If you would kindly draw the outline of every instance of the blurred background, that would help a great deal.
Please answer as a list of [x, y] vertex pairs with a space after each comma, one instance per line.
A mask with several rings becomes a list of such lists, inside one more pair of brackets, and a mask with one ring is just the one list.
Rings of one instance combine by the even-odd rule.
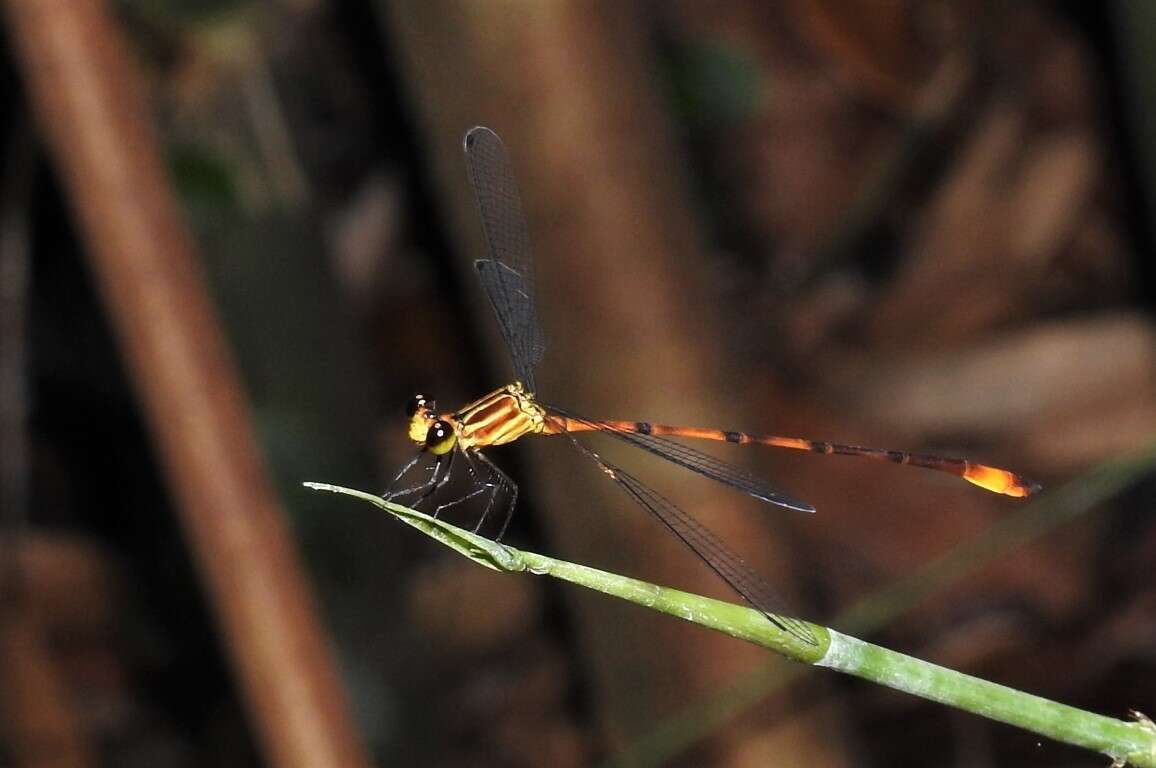
[[[818, 507], [813, 517], [773, 509], [683, 472], [591, 442], [708, 524], [772, 580], [798, 615], [935, 662], [1110, 716], [1156, 711], [1156, 592], [1152, 591], [1156, 388], [1151, 215], [1156, 181], [1156, 9], [1141, 3], [824, 0], [622, 3], [569, 0], [280, 0], [9, 0], [6, 9], [0, 190], [0, 526], [0, 764], [16, 766], [1028, 765], [1102, 766], [1106, 759], [874, 686], [776, 662], [759, 648], [575, 588], [481, 570], [367, 505], [301, 488], [309, 480], [380, 491], [412, 455], [403, 407], [419, 391], [451, 410], [509, 381], [511, 368], [470, 266], [485, 251], [461, 153], [461, 134], [477, 123], [494, 127], [509, 147], [533, 235], [539, 310], [550, 346], [537, 378], [543, 399], [594, 416], [737, 429], [957, 455], [1013, 468], [1045, 484], [1042, 499], [1023, 504], [917, 469], [753, 447], [705, 447]], [[487, 453], [520, 483], [520, 505], [506, 540], [516, 546], [737, 602], [704, 566], [573, 450], [543, 437]]]

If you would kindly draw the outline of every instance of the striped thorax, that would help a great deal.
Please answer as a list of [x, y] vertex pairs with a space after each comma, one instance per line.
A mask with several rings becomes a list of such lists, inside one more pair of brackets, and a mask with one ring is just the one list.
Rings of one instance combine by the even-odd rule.
[[412, 441], [438, 455], [446, 453], [455, 446], [465, 449], [478, 448], [509, 443], [527, 434], [539, 434], [546, 430], [547, 415], [544, 409], [537, 404], [521, 382], [515, 381], [472, 402], [453, 413], [438, 414], [434, 400], [418, 395], [410, 402], [408, 435]]
[[543, 431], [546, 418], [545, 410], [535, 402], [531, 393], [526, 392], [522, 383], [517, 381], [475, 400], [447, 418], [453, 423], [461, 448], [479, 448], [510, 443], [527, 434], [537, 434]]

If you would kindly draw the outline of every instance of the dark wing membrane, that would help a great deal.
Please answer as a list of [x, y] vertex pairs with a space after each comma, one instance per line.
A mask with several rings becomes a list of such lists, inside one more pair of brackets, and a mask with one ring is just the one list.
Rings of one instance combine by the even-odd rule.
[[588, 425], [597, 431], [611, 435], [627, 443], [703, 476], [734, 488], [763, 501], [796, 511], [815, 512], [814, 507], [777, 490], [761, 479], [741, 469], [691, 447], [668, 438], [631, 431], [602, 421], [585, 419], [566, 412], [550, 405], [547, 410]]
[[536, 316], [528, 230], [520, 197], [507, 152], [500, 138], [490, 128], [476, 127], [466, 133], [464, 147], [469, 178], [477, 200], [490, 258], [475, 263], [480, 282], [496, 314], [502, 334], [510, 351], [515, 374], [531, 393], [535, 391], [533, 370], [544, 354], [544, 341]]
[[733, 552], [709, 529], [690, 515], [635, 478], [618, 467], [602, 460], [597, 454], [577, 441], [571, 435], [567, 435], [575, 446], [594, 461], [636, 502], [657, 519], [695, 553], [725, 582], [753, 607], [764, 614], [775, 626], [809, 645], [816, 646], [820, 644], [806, 623], [782, 614], [782, 602], [770, 585]]
[[504, 263], [491, 260], [478, 260], [475, 264], [479, 280], [493, 308], [510, 353], [516, 379], [522, 382], [530, 393], [536, 392], [534, 369], [542, 359], [545, 349], [542, 333], [537, 323], [530, 284], [524, 276], [514, 271]]

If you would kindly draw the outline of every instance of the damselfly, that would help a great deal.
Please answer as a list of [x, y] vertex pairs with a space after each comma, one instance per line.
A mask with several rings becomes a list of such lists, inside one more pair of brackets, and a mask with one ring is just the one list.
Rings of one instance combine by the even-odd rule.
[[[767, 503], [802, 512], [814, 512], [813, 506], [782, 493], [751, 474], [670, 438], [692, 438], [739, 444], [757, 444], [830, 455], [846, 455], [926, 468], [955, 475], [993, 493], [1025, 498], [1038, 490], [1038, 485], [1008, 470], [960, 459], [795, 438], [633, 421], [587, 419], [538, 400], [533, 374], [546, 348], [536, 316], [528, 230], [508, 155], [500, 138], [489, 128], [475, 127], [465, 135], [464, 146], [469, 178], [478, 202], [490, 258], [475, 262], [480, 283], [491, 304], [512, 359], [516, 380], [452, 412], [439, 412], [433, 400], [419, 394], [408, 403], [409, 436], [420, 450], [396, 477], [386, 498], [413, 497], [418, 505], [433, 499], [450, 480], [455, 458], [460, 457], [473, 484], [471, 491], [436, 506], [435, 515], [466, 500], [485, 496], [485, 508], [474, 530], [479, 529], [501, 499], [504, 517], [497, 538], [504, 534], [517, 500], [517, 485], [481, 451], [487, 447], [506, 444], [528, 435], [557, 435], [565, 438], [682, 541], [741, 596], [780, 628], [809, 644], [817, 642], [806, 625], [781, 614], [773, 589], [700, 522], [628, 473], [609, 462], [574, 437], [578, 433], [599, 431], [696, 473], [739, 490]], [[394, 489], [425, 454], [434, 456], [428, 475], [418, 485]]]

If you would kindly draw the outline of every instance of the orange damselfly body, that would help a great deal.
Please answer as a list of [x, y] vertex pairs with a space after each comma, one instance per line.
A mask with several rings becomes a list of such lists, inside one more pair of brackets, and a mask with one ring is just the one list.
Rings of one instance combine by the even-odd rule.
[[[433, 400], [419, 394], [408, 403], [409, 437], [420, 447], [417, 455], [399, 472], [385, 498], [413, 497], [415, 506], [437, 500], [437, 493], [448, 484], [456, 457], [461, 457], [474, 487], [467, 493], [436, 506], [434, 515], [474, 497], [486, 496], [486, 506], [474, 530], [478, 530], [502, 498], [504, 518], [497, 539], [503, 536], [517, 502], [517, 485], [481, 451], [531, 435], [561, 435], [685, 544], [740, 595], [779, 628], [812, 645], [818, 641], [804, 623], [781, 614], [780, 602], [771, 587], [700, 522], [616, 465], [610, 463], [573, 436], [582, 432], [604, 433], [687, 469], [774, 505], [803, 512], [815, 512], [813, 506], [782, 493], [755, 476], [671, 438], [692, 438], [739, 444], [757, 444], [824, 454], [848, 455], [925, 468], [956, 475], [990, 492], [1023, 498], [1039, 490], [1036, 484], [1008, 470], [959, 459], [778, 436], [759, 435], [716, 429], [680, 427], [650, 422], [586, 419], [538, 400], [533, 374], [546, 349], [535, 311], [529, 237], [519, 194], [504, 145], [495, 132], [482, 126], [468, 131], [463, 142], [468, 174], [480, 211], [489, 257], [475, 263], [478, 279], [494, 311], [513, 364], [516, 380], [452, 412], [439, 412]], [[435, 457], [421, 482], [409, 488], [395, 488], [426, 454]]]

